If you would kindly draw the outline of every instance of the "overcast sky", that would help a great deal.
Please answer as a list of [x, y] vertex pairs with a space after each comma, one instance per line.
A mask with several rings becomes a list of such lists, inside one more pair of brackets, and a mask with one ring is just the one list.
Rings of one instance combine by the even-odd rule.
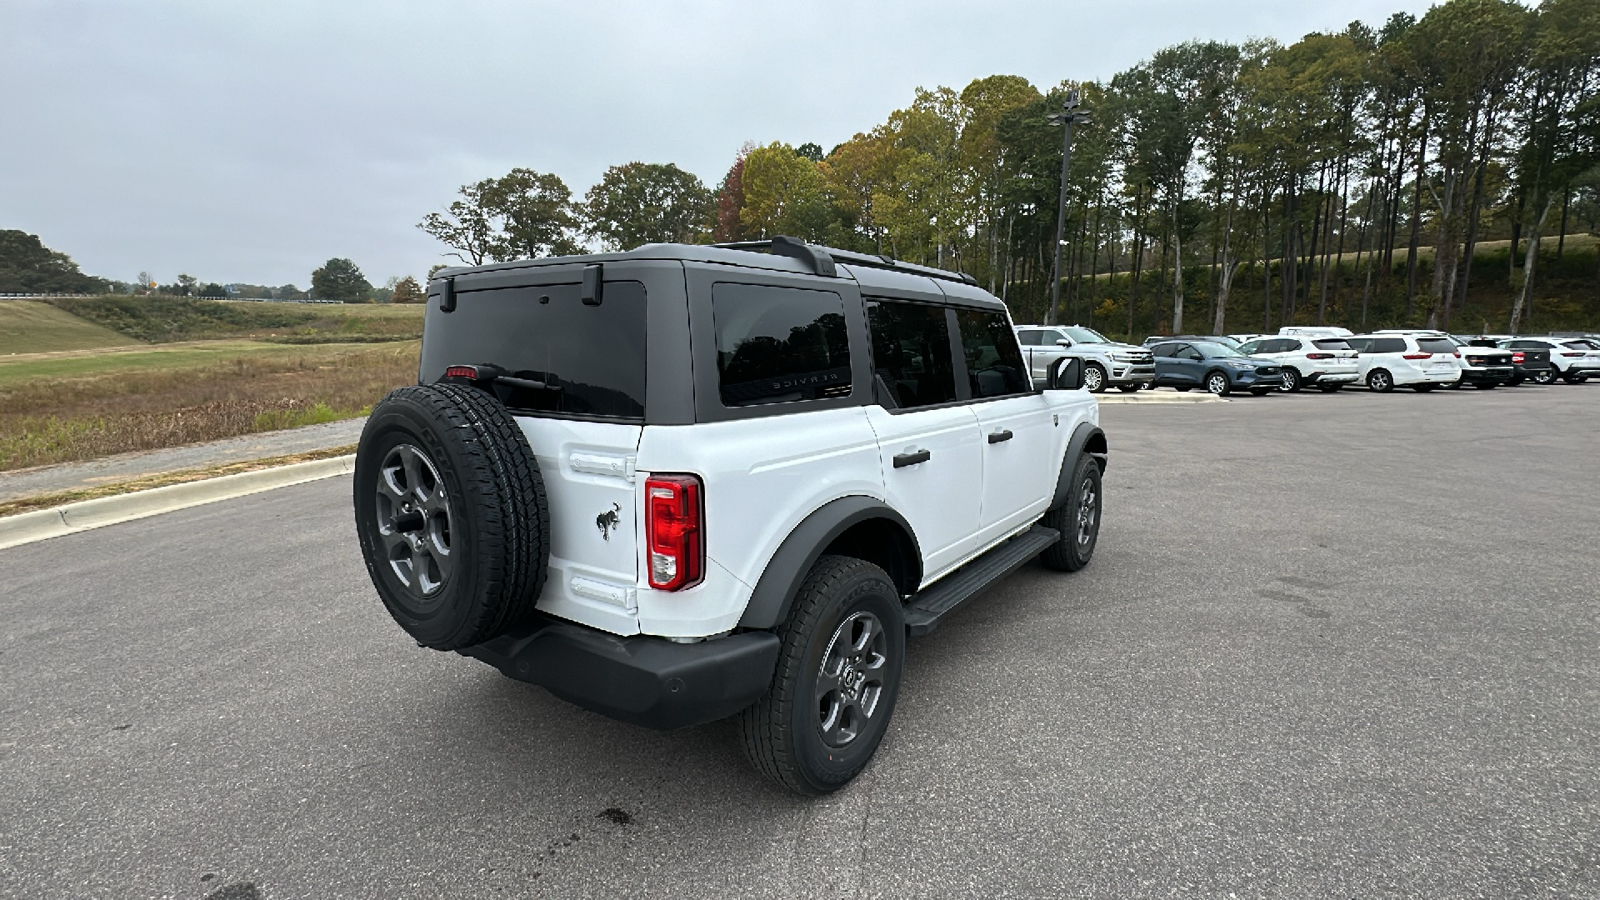
[[1431, 4], [1414, 0], [1351, 0], [1339, 4], [1269, 0], [1070, 2], [688, 2], [412, 2], [0, 0], [0, 228], [24, 229], [71, 256], [89, 273], [128, 281], [145, 269], [167, 284], [183, 271], [205, 280], [308, 286], [311, 271], [332, 256], [352, 258], [376, 285], [393, 275], [424, 275], [445, 249], [414, 226], [426, 213], [445, 207], [461, 185], [520, 166], [557, 173], [579, 197], [612, 163], [675, 162], [714, 187], [744, 141], [815, 142], [829, 149], [909, 103], [917, 86], [960, 86], [989, 74], [1017, 74], [1043, 87], [1068, 79], [1105, 79], [1173, 42], [1270, 36], [1286, 42], [1359, 19], [1377, 25], [1398, 9], [1420, 14]]

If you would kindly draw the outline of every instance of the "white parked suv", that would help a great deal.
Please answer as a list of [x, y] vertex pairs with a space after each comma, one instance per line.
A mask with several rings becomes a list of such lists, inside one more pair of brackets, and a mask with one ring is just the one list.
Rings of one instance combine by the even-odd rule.
[[422, 646], [471, 656], [588, 709], [640, 725], [671, 729], [736, 716], [746, 752], [759, 771], [795, 792], [817, 794], [840, 788], [867, 764], [887, 729], [901, 682], [907, 639], [930, 631], [950, 612], [1032, 558], [1068, 572], [1088, 564], [1097, 542], [1107, 444], [1075, 358], [1052, 366], [1047, 387], [1032, 384], [1004, 305], [965, 276], [778, 238], [724, 247], [657, 244], [619, 253], [445, 269], [430, 281], [418, 385], [397, 389], [375, 407], [362, 433], [355, 466], [354, 509], [359, 542], [372, 583], [393, 619]]
[[1155, 376], [1155, 362], [1149, 347], [1131, 345], [1112, 341], [1092, 329], [1081, 326], [1054, 326], [1022, 325], [1015, 329], [1034, 378], [1041, 379], [1051, 365], [1060, 359], [1069, 357], [1082, 359], [1085, 385], [1090, 391], [1098, 393], [1111, 386], [1130, 392], [1149, 387]]
[[1461, 379], [1461, 368], [1456, 344], [1447, 337], [1434, 334], [1392, 333], [1375, 333], [1353, 336], [1345, 339], [1359, 354], [1359, 380], [1375, 392], [1390, 392], [1396, 387], [1410, 387], [1419, 392], [1429, 391], [1441, 385], [1453, 384]]
[[1587, 339], [1555, 337], [1529, 337], [1519, 336], [1502, 341], [1500, 347], [1511, 350], [1527, 349], [1548, 350], [1555, 376], [1571, 384], [1583, 383], [1591, 377], [1600, 377], [1600, 350], [1593, 349], [1595, 345]]
[[1260, 338], [1242, 344], [1238, 349], [1242, 354], [1274, 360], [1282, 366], [1283, 382], [1279, 390], [1286, 392], [1298, 391], [1303, 386], [1314, 386], [1327, 393], [1335, 392], [1360, 378], [1358, 354], [1343, 336], [1306, 336], [1294, 335]]

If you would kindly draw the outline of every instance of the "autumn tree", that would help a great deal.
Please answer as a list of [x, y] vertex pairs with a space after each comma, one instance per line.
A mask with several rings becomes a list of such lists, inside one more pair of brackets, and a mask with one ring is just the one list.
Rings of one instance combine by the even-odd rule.
[[390, 302], [402, 304], [418, 304], [426, 302], [426, 292], [414, 277], [408, 275], [397, 281], [393, 289]]

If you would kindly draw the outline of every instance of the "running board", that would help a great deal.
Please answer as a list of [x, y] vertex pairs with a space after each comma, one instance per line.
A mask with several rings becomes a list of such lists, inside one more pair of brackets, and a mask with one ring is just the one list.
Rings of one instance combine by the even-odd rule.
[[942, 618], [1001, 579], [1010, 574], [1060, 539], [1059, 531], [1035, 524], [1031, 529], [1008, 540], [975, 559], [915, 596], [905, 609], [905, 622], [910, 636], [921, 636], [932, 632]]

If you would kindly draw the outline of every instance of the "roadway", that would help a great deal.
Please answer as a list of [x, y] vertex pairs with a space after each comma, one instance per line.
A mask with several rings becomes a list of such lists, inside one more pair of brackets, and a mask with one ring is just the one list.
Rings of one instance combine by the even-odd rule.
[[1600, 384], [1456, 392], [1246, 397], [1226, 404], [1106, 406], [1102, 418], [1112, 444], [1105, 524], [1094, 563], [1070, 577], [1030, 565], [911, 646], [902, 698], [876, 763], [847, 791], [811, 802], [778, 793], [749, 770], [726, 723], [664, 734], [588, 714], [466, 658], [417, 649], [386, 616], [367, 581], [354, 540], [345, 476], [0, 551], [0, 898], [693, 897], [1600, 896], [1600, 553]]

